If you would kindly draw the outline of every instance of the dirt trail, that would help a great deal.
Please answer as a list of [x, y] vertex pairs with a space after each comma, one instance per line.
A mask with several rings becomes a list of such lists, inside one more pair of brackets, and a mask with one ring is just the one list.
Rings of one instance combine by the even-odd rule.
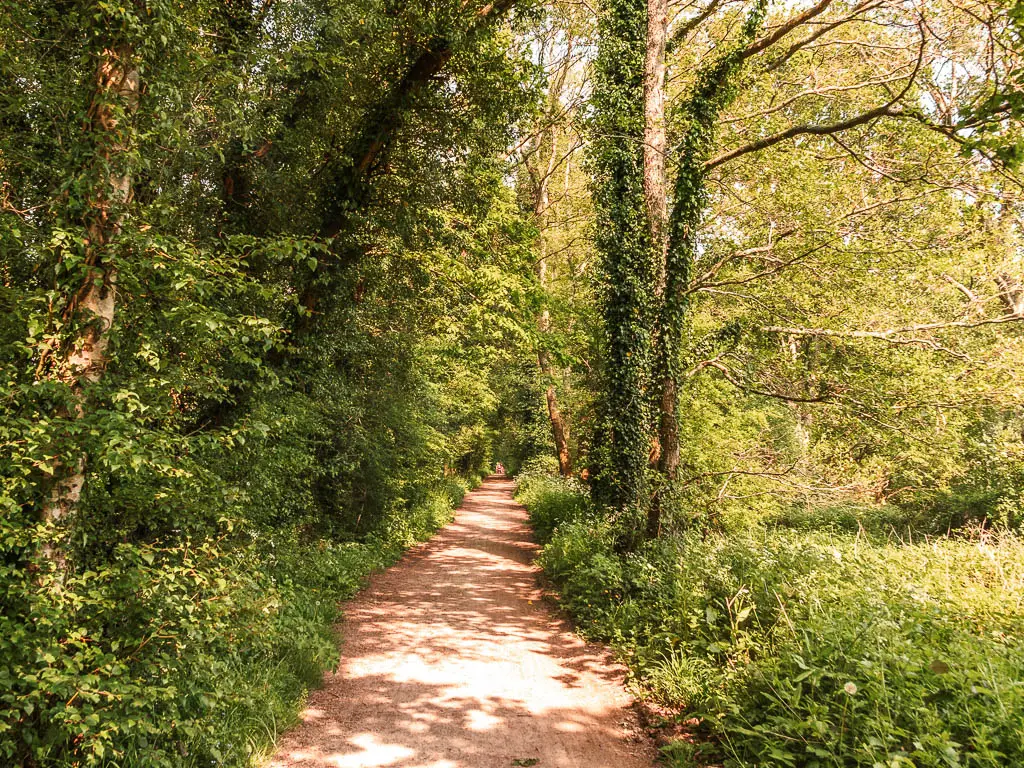
[[604, 649], [583, 643], [541, 598], [532, 561], [535, 552], [524, 510], [511, 499], [512, 482], [494, 477], [467, 496], [454, 522], [429, 542], [411, 551], [399, 564], [373, 578], [368, 588], [346, 607], [341, 665], [310, 698], [302, 722], [282, 738], [270, 768], [510, 768], [515, 765], [535, 765], [539, 768], [651, 768], [652, 749], [635, 726], [629, 699], [622, 687], [623, 670], [612, 663]]

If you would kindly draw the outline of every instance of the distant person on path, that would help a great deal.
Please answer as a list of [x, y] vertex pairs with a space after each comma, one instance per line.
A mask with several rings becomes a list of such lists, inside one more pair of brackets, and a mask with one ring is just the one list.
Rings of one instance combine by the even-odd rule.
[[497, 475], [505, 475], [505, 469], [503, 463], [497, 461], [495, 471]]

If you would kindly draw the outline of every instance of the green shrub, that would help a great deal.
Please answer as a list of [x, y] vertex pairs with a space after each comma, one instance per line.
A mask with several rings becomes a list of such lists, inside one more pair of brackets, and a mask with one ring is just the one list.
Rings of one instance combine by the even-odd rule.
[[170, 545], [119, 545], [108, 566], [58, 578], [51, 572], [31, 573], [12, 558], [25, 549], [25, 531], [1, 521], [0, 610], [0, 764], [34, 766], [133, 766], [186, 768], [199, 765], [247, 766], [270, 746], [279, 732], [292, 723], [307, 691], [318, 684], [322, 671], [335, 662], [338, 603], [356, 593], [369, 573], [393, 562], [410, 543], [427, 537], [450, 519], [465, 490], [458, 480], [425, 488], [415, 503], [394, 506], [378, 531], [362, 542], [335, 543], [327, 539], [306, 540], [297, 529], [246, 531], [224, 529], [219, 537]]
[[831, 531], [837, 533], [856, 533], [863, 531], [883, 536], [887, 536], [893, 533], [900, 535], [915, 527], [912, 517], [904, 510], [892, 505], [875, 506], [852, 504], [837, 504], [818, 506], [807, 504], [788, 506], [766, 520], [768, 524], [804, 531]]
[[[730, 766], [860, 767], [1003, 766], [1024, 764], [1024, 542], [1013, 535], [887, 541], [834, 530], [755, 529], [730, 535], [687, 533], [622, 557], [613, 552], [609, 527], [589, 507], [580, 490], [553, 478], [528, 480], [519, 494], [538, 521], [552, 531], [539, 561], [559, 587], [563, 602], [589, 636], [611, 641], [623, 653], [647, 694], [700, 721], [710, 742], [699, 750]], [[667, 758], [689, 767], [695, 749], [681, 746], [666, 751]]]
[[531, 522], [537, 535], [542, 542], [549, 540], [557, 526], [565, 522], [589, 517], [593, 508], [586, 494], [586, 486], [579, 480], [566, 480], [548, 473], [543, 466], [538, 467], [536, 462], [526, 462], [523, 470], [517, 477], [516, 499], [529, 509]]

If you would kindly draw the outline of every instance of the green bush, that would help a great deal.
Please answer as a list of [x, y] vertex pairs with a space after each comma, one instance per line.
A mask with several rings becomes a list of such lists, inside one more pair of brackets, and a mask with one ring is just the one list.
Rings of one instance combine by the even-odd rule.
[[[568, 521], [586, 518], [593, 509], [586, 494], [586, 486], [579, 480], [564, 480], [550, 473], [548, 457], [527, 461], [517, 478], [516, 498], [529, 510], [532, 524], [541, 541], [547, 541], [558, 524]], [[551, 459], [557, 472], [557, 460]]]
[[[688, 533], [623, 557], [615, 554], [607, 526], [575, 511], [588, 506], [580, 491], [551, 478], [529, 482], [520, 497], [550, 531], [540, 562], [559, 587], [564, 603], [588, 635], [615, 643], [648, 694], [700, 720], [718, 759], [728, 766], [885, 767], [1024, 765], [1024, 540], [1011, 535], [892, 541], [832, 531], [757, 529], [731, 535]], [[666, 753], [680, 765], [691, 765], [691, 749], [673, 749]]]
[[247, 766], [271, 745], [280, 730], [293, 722], [304, 695], [337, 658], [335, 625], [339, 601], [354, 595], [370, 572], [390, 564], [413, 542], [427, 537], [448, 521], [465, 491], [462, 482], [452, 480], [424, 489], [417, 502], [393, 507], [379, 530], [362, 542], [307, 541], [295, 528], [278, 532], [223, 530], [219, 538], [164, 545], [119, 545], [109, 565], [58, 578], [51, 572], [31, 573], [10, 558], [25, 548], [25, 530], [0, 521], [0, 583], [4, 583], [0, 615], [0, 764], [33, 766]]
[[766, 521], [769, 525], [773, 525], [805, 531], [831, 531], [837, 533], [856, 533], [863, 531], [883, 536], [893, 534], [900, 535], [915, 527], [912, 517], [905, 511], [892, 505], [875, 506], [852, 504], [836, 504], [820, 506], [809, 504], [800, 504], [784, 508], [774, 515], [769, 516]]

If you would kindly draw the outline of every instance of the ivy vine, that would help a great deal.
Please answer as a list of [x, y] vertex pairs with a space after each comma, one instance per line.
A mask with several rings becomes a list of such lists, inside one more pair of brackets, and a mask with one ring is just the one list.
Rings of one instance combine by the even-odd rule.
[[648, 461], [653, 413], [650, 396], [654, 363], [653, 326], [657, 308], [655, 298], [656, 258], [646, 214], [643, 189], [643, 95], [646, 12], [646, 0], [606, 0], [599, 22], [599, 47], [594, 71], [592, 168], [596, 217], [596, 243], [601, 265], [605, 355], [603, 419], [604, 458], [596, 480], [596, 493], [619, 510], [639, 513], [644, 507], [649, 485]]

